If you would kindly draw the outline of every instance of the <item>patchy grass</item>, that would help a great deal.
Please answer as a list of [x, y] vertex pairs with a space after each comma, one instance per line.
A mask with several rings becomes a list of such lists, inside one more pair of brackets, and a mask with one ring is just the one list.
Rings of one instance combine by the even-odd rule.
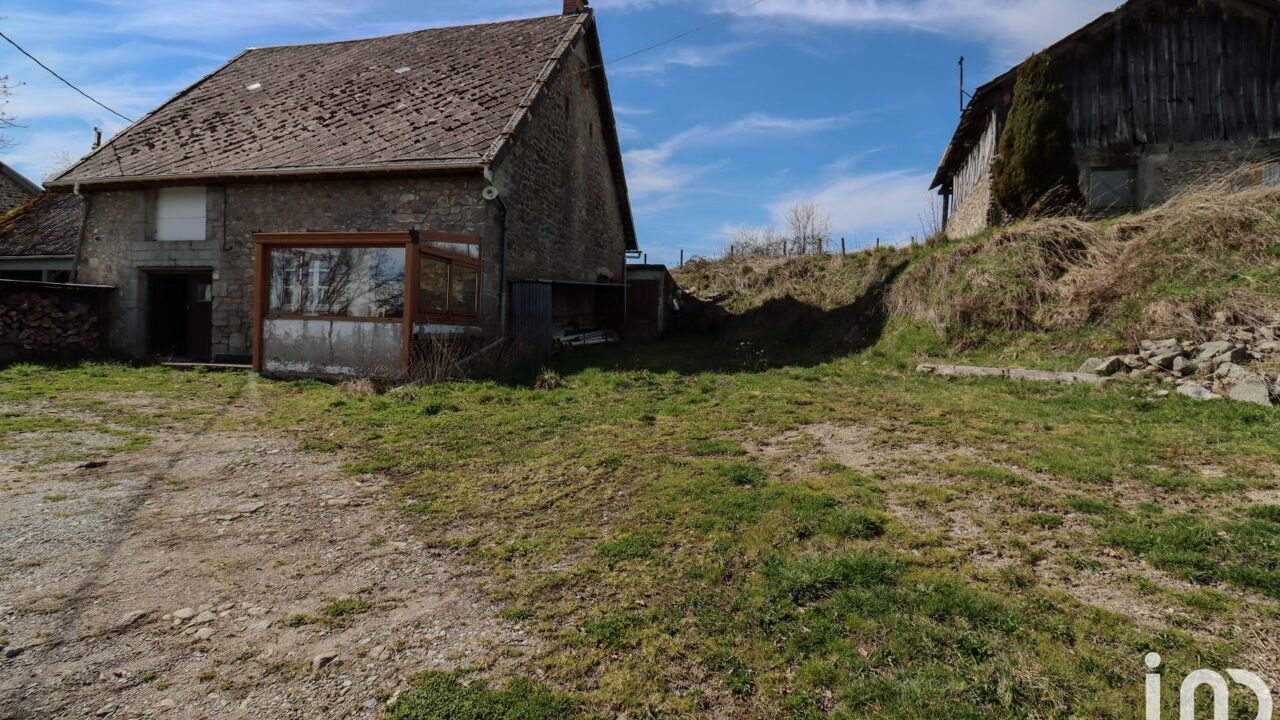
[[[1275, 490], [1280, 456], [1279, 413], [1251, 406], [1153, 397], [1136, 387], [1080, 388], [916, 376], [910, 368], [940, 349], [931, 329], [891, 321], [880, 343], [857, 355], [746, 370], [724, 362], [723, 345], [692, 340], [573, 353], [549, 365], [564, 385], [538, 390], [539, 367], [504, 378], [359, 396], [313, 381], [249, 383], [248, 377], [93, 364], [60, 369], [18, 366], [0, 370], [0, 401], [14, 408], [41, 398], [108, 416], [121, 427], [219, 421], [217, 408], [241, 396], [237, 424], [290, 435], [315, 451], [337, 453], [349, 472], [381, 472], [393, 478], [397, 492], [389, 500], [426, 544], [462, 554], [486, 572], [486, 586], [505, 610], [538, 634], [546, 650], [515, 671], [540, 680], [466, 684], [458, 675], [428, 675], [393, 707], [392, 717], [687, 717], [1125, 717], [1142, 685], [1142, 653], [1160, 651], [1169, 677], [1198, 667], [1229, 667], [1247, 640], [1213, 622], [1221, 606], [1232, 611], [1234, 624], [1263, 623], [1274, 613], [1278, 506], [1248, 501], [1249, 493]], [[1134, 602], [1165, 596], [1185, 612], [1149, 623], [1119, 607], [1094, 607], [1064, 591], [1078, 578], [1100, 583]], [[818, 424], [875, 429], [868, 447], [842, 447], [797, 431]], [[365, 601], [337, 603], [299, 617], [298, 624], [329, 624], [369, 609]], [[133, 392], [162, 401], [158, 407], [134, 408], [118, 399]], [[1117, 554], [1141, 571], [1105, 573]], [[1161, 570], [1192, 586], [1171, 596]]]
[[523, 679], [516, 678], [502, 688], [492, 688], [484, 682], [465, 683], [457, 674], [427, 673], [417, 678], [412, 689], [396, 700], [389, 712], [390, 720], [570, 720], [580, 716], [578, 702], [571, 698], [551, 691], [545, 687]]

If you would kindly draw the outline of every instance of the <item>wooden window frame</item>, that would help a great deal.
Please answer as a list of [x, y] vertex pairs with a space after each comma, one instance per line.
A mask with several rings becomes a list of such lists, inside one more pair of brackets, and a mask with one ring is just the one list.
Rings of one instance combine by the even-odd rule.
[[[338, 322], [398, 323], [401, 327], [401, 352], [400, 373], [403, 380], [408, 374], [415, 313], [411, 309], [417, 306], [417, 273], [412, 261], [416, 261], [416, 235], [408, 231], [394, 232], [317, 232], [295, 233], [255, 233], [254, 334], [252, 348], [253, 369], [261, 374], [264, 364], [262, 347], [266, 319], [295, 319]], [[405, 253], [405, 281], [404, 290], [405, 308], [401, 318], [360, 318], [344, 316], [290, 315], [268, 315], [271, 251], [277, 248], [344, 248], [403, 248]]]
[[[426, 231], [361, 231], [345, 232], [255, 233], [255, 273], [252, 360], [255, 371], [262, 372], [264, 360], [262, 349], [264, 328], [266, 319], [296, 319], [339, 322], [401, 323], [401, 379], [407, 378], [409, 372], [414, 324], [474, 325], [480, 321], [483, 291], [483, 258], [466, 258], [425, 247], [422, 241], [433, 241], [472, 244], [483, 247], [482, 239], [478, 236]], [[404, 311], [401, 318], [360, 318], [344, 316], [269, 315], [269, 294], [271, 251], [276, 248], [335, 248], [403, 248], [405, 253]], [[420, 260], [425, 251], [426, 255], [441, 258], [475, 268], [477, 272], [477, 308], [475, 314], [452, 314], [424, 313], [420, 311]]]
[[[480, 237], [475, 236], [433, 232], [426, 232], [421, 234], [413, 269], [415, 277], [415, 294], [412, 312], [417, 322], [429, 324], [458, 325], [477, 325], [482, 317], [483, 273], [483, 243]], [[443, 312], [422, 310], [420, 306], [421, 290], [420, 278], [421, 262], [424, 257], [447, 263], [449, 268], [445, 286], [446, 303], [451, 304], [452, 269], [455, 264], [476, 271], [476, 304], [473, 312], [457, 312], [450, 308]], [[453, 254], [447, 251], [430, 247], [427, 243], [434, 241], [478, 246], [478, 257], [470, 257]]]

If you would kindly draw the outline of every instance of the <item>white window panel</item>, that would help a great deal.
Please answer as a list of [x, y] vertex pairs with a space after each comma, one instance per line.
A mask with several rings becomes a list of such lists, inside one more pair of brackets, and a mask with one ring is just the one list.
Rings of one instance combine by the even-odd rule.
[[202, 187], [162, 188], [157, 195], [156, 218], [156, 238], [160, 241], [202, 241], [206, 239], [206, 190]]

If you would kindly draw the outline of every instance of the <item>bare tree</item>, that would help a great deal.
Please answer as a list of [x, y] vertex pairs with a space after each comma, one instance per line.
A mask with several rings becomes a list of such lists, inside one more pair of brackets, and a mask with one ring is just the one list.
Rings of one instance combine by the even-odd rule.
[[56, 178], [77, 162], [76, 158], [68, 151], [63, 150], [56, 152], [47, 168], [43, 179], [47, 181]]
[[3, 131], [17, 126], [15, 119], [5, 111], [14, 86], [10, 83], [9, 76], [0, 74], [0, 149], [6, 149], [11, 147], [15, 144], [11, 137]]
[[758, 228], [748, 228], [744, 227], [736, 230], [728, 251], [730, 255], [748, 255], [762, 257], [780, 257], [787, 254], [788, 246], [786, 238], [782, 236], [772, 227]]
[[825, 254], [831, 235], [831, 217], [816, 203], [807, 202], [795, 204], [786, 213], [787, 235], [794, 249], [794, 254]]
[[930, 195], [927, 210], [918, 217], [922, 236], [927, 244], [938, 241], [944, 238], [946, 229], [942, 219], [945, 200], [939, 195]]

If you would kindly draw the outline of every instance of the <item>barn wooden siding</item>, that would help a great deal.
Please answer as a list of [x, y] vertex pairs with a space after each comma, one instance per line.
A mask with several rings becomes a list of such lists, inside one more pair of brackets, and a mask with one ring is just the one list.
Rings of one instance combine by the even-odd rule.
[[[1077, 149], [1174, 143], [1245, 142], [1280, 139], [1280, 1], [1268, 9], [1254, 9], [1254, 3], [1172, 1], [1164, 3], [1135, 2], [1115, 13], [1110, 21], [1088, 29], [1051, 50], [1057, 72], [1072, 98], [1071, 124]], [[1002, 126], [1010, 104], [1016, 72], [999, 79], [998, 114]]]

